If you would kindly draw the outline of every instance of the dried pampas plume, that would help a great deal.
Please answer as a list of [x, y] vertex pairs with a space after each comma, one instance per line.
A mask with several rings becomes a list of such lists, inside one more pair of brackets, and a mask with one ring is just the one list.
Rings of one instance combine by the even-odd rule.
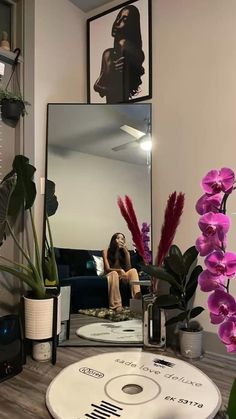
[[121, 213], [124, 218], [131, 233], [132, 237], [133, 243], [137, 251], [142, 258], [144, 262], [144, 263], [148, 263], [143, 241], [142, 238], [142, 233], [139, 227], [137, 219], [131, 199], [129, 196], [125, 195], [125, 197], [124, 202], [121, 197], [118, 197], [118, 198], [117, 202], [120, 209]]

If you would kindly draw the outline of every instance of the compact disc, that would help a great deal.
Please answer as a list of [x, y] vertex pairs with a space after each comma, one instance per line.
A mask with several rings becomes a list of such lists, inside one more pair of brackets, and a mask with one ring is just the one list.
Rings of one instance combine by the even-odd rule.
[[143, 323], [141, 319], [133, 319], [131, 320], [118, 322], [100, 323], [92, 323], [81, 327], [76, 330], [76, 334], [81, 337], [87, 339], [105, 342], [114, 343], [143, 343]]
[[221, 395], [215, 384], [203, 372], [191, 365], [181, 360], [153, 353], [139, 351], [111, 352], [86, 358], [63, 369], [54, 379], [47, 390], [46, 399], [47, 406], [52, 416], [58, 419], [113, 419], [117, 418], [126, 419], [190, 419], [209, 419], [214, 417], [221, 405]]

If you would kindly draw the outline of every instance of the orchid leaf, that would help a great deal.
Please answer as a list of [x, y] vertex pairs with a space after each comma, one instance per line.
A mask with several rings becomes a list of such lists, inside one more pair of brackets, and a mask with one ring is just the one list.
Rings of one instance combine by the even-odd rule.
[[159, 307], [163, 308], [168, 307], [168, 308], [172, 307], [173, 308], [177, 308], [178, 306], [179, 301], [177, 297], [173, 295], [161, 295], [157, 297], [154, 303], [154, 305], [156, 305]]
[[17, 179], [16, 175], [13, 174], [13, 175], [0, 184], [0, 245], [2, 245], [4, 238], [5, 240], [5, 235], [7, 223], [7, 218], [10, 201], [13, 192], [16, 186]]
[[164, 269], [156, 267], [155, 265], [142, 265], [142, 270], [151, 276], [155, 277], [155, 278], [163, 280], [167, 282], [174, 287], [180, 290], [181, 290], [181, 287], [174, 277], [164, 270]]
[[197, 265], [193, 270], [190, 277], [185, 290], [186, 294], [186, 301], [188, 301], [191, 299], [195, 292], [198, 285], [198, 278], [203, 269], [202, 268], [200, 265]]
[[198, 252], [195, 246], [193, 246], [186, 250], [186, 251], [183, 256], [183, 261], [185, 270], [185, 274], [187, 275], [189, 271], [190, 268], [194, 262], [195, 261], [196, 261], [198, 254]]
[[16, 186], [10, 200], [9, 211], [8, 210], [9, 215], [17, 215], [21, 208], [27, 209], [31, 208], [34, 202], [36, 195], [36, 188], [33, 179], [34, 174], [36, 169], [29, 163], [29, 159], [22, 155], [17, 155], [13, 162], [13, 170], [11, 173], [17, 173], [17, 181]]
[[178, 260], [183, 260], [182, 252], [181, 251], [177, 245], [172, 245], [169, 250], [169, 256], [175, 255], [180, 259]]
[[166, 263], [171, 270], [172, 271], [178, 275], [183, 275], [185, 271], [184, 264], [183, 265], [183, 260], [182, 256], [180, 259], [179, 256], [177, 254], [173, 254], [171, 255], [166, 257], [165, 260]]
[[204, 311], [204, 308], [199, 306], [194, 308], [193, 308], [190, 313], [190, 319], [192, 319], [196, 317]]
[[47, 214], [49, 217], [55, 214], [57, 210], [58, 207], [58, 203], [57, 198], [55, 194], [55, 183], [52, 181], [47, 179], [46, 182], [46, 208]]
[[170, 295], [174, 295], [180, 299], [182, 295], [183, 291], [182, 289], [180, 290], [181, 289], [177, 289], [171, 286], [169, 291], [170, 293]]
[[188, 311], [180, 313], [180, 314], [166, 321], [165, 325], [168, 326], [174, 324], [178, 322], [183, 321], [187, 318], [189, 310]]

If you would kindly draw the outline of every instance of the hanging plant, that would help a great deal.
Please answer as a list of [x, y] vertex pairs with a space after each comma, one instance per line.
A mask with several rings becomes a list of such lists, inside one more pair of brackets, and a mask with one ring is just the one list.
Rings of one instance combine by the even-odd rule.
[[[20, 53], [20, 49], [16, 49], [15, 52], [17, 51], [17, 55], [12, 67], [12, 71], [9, 79], [4, 90], [2, 87], [0, 90], [0, 96], [1, 114], [3, 122], [12, 127], [16, 127], [21, 115], [23, 117], [26, 113], [26, 105], [30, 105], [29, 102], [25, 101], [20, 91], [20, 87], [16, 70], [17, 65], [18, 61], [18, 57]], [[11, 79], [16, 88], [15, 92], [8, 90]]]

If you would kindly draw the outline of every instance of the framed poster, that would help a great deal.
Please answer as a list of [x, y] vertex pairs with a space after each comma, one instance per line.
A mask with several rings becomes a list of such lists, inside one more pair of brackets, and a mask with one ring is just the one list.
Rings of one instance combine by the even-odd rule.
[[11, 0], [0, 0], [0, 47], [7, 50], [13, 50], [14, 46], [13, 45], [13, 23], [15, 12], [15, 3]]
[[87, 75], [88, 103], [125, 103], [146, 100], [152, 97], [152, 83], [151, 64], [152, 58], [151, 35], [151, 0], [133, 0], [119, 5], [87, 20]]

